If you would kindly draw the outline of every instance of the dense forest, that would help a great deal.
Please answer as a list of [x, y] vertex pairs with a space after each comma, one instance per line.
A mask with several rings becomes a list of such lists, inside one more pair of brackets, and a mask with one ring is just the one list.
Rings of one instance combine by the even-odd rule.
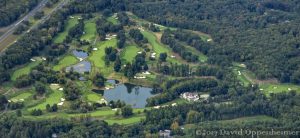
[[282, 82], [300, 83], [299, 58], [299, 19], [300, 12], [299, 1], [287, 0], [289, 1], [281, 1], [277, 0], [273, 1], [265, 0], [264, 1], [256, 0], [245, 1], [239, 0], [177, 0], [163, 1], [143, 0], [137, 0], [129, 5], [128, 9], [138, 16], [156, 23], [174, 27], [197, 30], [211, 34], [214, 39], [214, 45], [208, 52], [210, 63], [217, 64], [223, 66], [230, 66], [232, 61], [240, 62], [244, 62], [251, 71], [255, 72], [259, 79], [276, 78]]
[[0, 19], [1, 17], [0, 23], [0, 27], [6, 26], [14, 22], [15, 21], [21, 16], [25, 13], [29, 12], [32, 9], [41, 1], [39, 0], [4, 0], [0, 0], [1, 5], [0, 6]]
[[[171, 135], [186, 137], [197, 137], [195, 131], [203, 129], [209, 130], [250, 128], [254, 130], [270, 129], [281, 130], [299, 130], [300, 121], [300, 95], [294, 89], [288, 92], [265, 95], [256, 84], [246, 86], [241, 84], [230, 68], [234, 62], [244, 63], [247, 68], [255, 73], [259, 79], [276, 78], [282, 82], [288, 82], [300, 84], [300, 58], [299, 27], [300, 3], [292, 0], [285, 1], [253, 0], [149, 0], [77, 0], [70, 3], [54, 14], [44, 23], [37, 28], [23, 35], [0, 56], [0, 85], [12, 80], [11, 71], [29, 62], [36, 56], [45, 56], [46, 61], [32, 68], [28, 74], [17, 77], [12, 86], [20, 89], [32, 86], [36, 93], [32, 96], [36, 99], [44, 96], [49, 90], [47, 86], [54, 83], [62, 86], [64, 99], [70, 104], [70, 109], [63, 109], [68, 113], [82, 113], [81, 117], [42, 119], [31, 119], [47, 113], [59, 112], [58, 104], [46, 105], [46, 110], [35, 109], [30, 112], [30, 117], [23, 117], [21, 110], [24, 105], [20, 102], [10, 102], [6, 96], [0, 95], [0, 110], [4, 112], [0, 117], [0, 133], [2, 137], [20, 138], [29, 137], [157, 137], [161, 130], [172, 130]], [[66, 54], [72, 41], [81, 46], [91, 43], [79, 40], [84, 32], [85, 22], [91, 17], [93, 13], [101, 13], [105, 18], [99, 18], [95, 20], [96, 33], [101, 41], [105, 41], [107, 35], [112, 33], [116, 34], [116, 47], [109, 45], [103, 49], [104, 55], [105, 68], [112, 64], [112, 70], [124, 76], [129, 80], [135, 79], [137, 73], [152, 71], [158, 76], [151, 84], [153, 88], [152, 93], [156, 95], [147, 99], [147, 107], [138, 112], [146, 115], [139, 123], [128, 125], [109, 124], [104, 121], [93, 118], [89, 113], [100, 107], [120, 108], [122, 113], [116, 111], [115, 116], [129, 117], [134, 114], [131, 107], [120, 101], [110, 101], [106, 104], [95, 103], [91, 104], [82, 100], [83, 90], [76, 81], [82, 76], [71, 68], [70, 71], [54, 71], [50, 66], [58, 62], [57, 57]], [[130, 26], [134, 24], [125, 11], [131, 12], [141, 18], [166, 26], [180, 28], [175, 30], [171, 29], [161, 30], [153, 24], [149, 24], [149, 29], [161, 33], [160, 41], [173, 52], [179, 55], [186, 64], [180, 64], [168, 62], [170, 54], [162, 53], [157, 57], [158, 62], [149, 61], [149, 51], [147, 47], [150, 43], [141, 30]], [[184, 92], [195, 92], [199, 95], [207, 94], [209, 98], [200, 101], [169, 106], [163, 105], [178, 99]], [[67, 23], [66, 19], [75, 14], [83, 14], [83, 18], [67, 32], [65, 40], [61, 43], [54, 43], [53, 39], [64, 30]], [[126, 48], [129, 41], [134, 43], [142, 51], [134, 57], [130, 63], [120, 59], [120, 51]], [[98, 87], [104, 87], [107, 80], [103, 74], [97, 72], [91, 79], [91, 85]], [[234, 124], [231, 119], [251, 117], [255, 116], [267, 116], [273, 120], [258, 120]], [[209, 33], [212, 37], [214, 42], [209, 43], [187, 29]], [[207, 63], [201, 63], [195, 53], [187, 48], [191, 48], [208, 56]], [[106, 18], [112, 16], [116, 12], [119, 24], [112, 24]], [[162, 104], [160, 108], [151, 108]], [[88, 47], [90, 53], [93, 47]], [[188, 128], [189, 124], [195, 127]], [[85, 71], [84, 75], [90, 73]]]

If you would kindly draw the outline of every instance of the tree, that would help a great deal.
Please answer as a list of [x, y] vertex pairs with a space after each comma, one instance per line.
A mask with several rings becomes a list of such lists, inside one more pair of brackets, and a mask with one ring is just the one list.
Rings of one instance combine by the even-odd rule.
[[166, 62], [167, 57], [167, 53], [160, 53], [159, 60], [162, 62]]
[[128, 117], [132, 115], [133, 115], [133, 110], [131, 106], [128, 105], [121, 108], [121, 113], [123, 117]]
[[37, 82], [34, 86], [35, 89], [38, 95], [43, 95], [46, 91], [46, 86], [43, 84], [39, 82]]
[[20, 109], [19, 108], [16, 112], [16, 115], [19, 117], [23, 116], [22, 115], [22, 113]]
[[114, 65], [114, 71], [119, 72], [121, 69], [122, 64], [120, 59], [121, 58], [117, 57]]
[[202, 112], [200, 113], [196, 111], [191, 110], [191, 111], [188, 112], [186, 122], [189, 123], [198, 123], [203, 120], [204, 116], [204, 114]]
[[98, 87], [104, 87], [105, 86], [106, 78], [101, 74], [97, 73], [95, 77], [93, 79], [93, 84]]
[[40, 109], [34, 109], [31, 111], [31, 115], [35, 116], [39, 116], [43, 114], [42, 110]]
[[0, 110], [4, 110], [6, 105], [8, 102], [7, 98], [3, 95], [0, 95]]

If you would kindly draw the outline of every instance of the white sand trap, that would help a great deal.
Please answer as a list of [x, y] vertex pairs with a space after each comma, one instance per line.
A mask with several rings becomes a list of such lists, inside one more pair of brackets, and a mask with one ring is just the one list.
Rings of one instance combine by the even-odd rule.
[[242, 75], [240, 71], [238, 71], [238, 74], [239, 76]]

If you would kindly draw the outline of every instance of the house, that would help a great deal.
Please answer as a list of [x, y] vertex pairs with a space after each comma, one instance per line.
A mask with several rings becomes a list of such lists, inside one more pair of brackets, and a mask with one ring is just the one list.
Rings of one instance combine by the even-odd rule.
[[159, 137], [168, 138], [172, 138], [171, 134], [171, 130], [160, 130], [159, 133]]
[[187, 92], [182, 94], [181, 95], [182, 98], [187, 100], [190, 101], [198, 101], [200, 98], [198, 94], [196, 93]]

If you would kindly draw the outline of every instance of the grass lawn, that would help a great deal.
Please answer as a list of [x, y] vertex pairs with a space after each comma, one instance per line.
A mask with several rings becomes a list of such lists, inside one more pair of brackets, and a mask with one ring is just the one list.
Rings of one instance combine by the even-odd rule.
[[64, 57], [64, 58], [59, 61], [58, 65], [55, 65], [53, 68], [53, 70], [58, 71], [66, 67], [76, 64], [78, 61], [79, 60], [75, 57], [71, 55], [68, 55]]
[[54, 104], [55, 104], [59, 103], [61, 99], [63, 96], [63, 91], [60, 91], [56, 89], [51, 88], [52, 90], [51, 94], [49, 94], [43, 102], [33, 107], [27, 109], [30, 111], [34, 109], [39, 109], [44, 110], [46, 109], [46, 105], [48, 104], [52, 106]]
[[20, 100], [20, 99], [24, 99], [25, 100], [31, 96], [34, 95], [30, 92], [26, 92], [22, 93], [10, 99], [11, 101], [16, 102]]
[[137, 123], [141, 121], [143, 119], [145, 119], [145, 116], [135, 116], [133, 117], [128, 118], [114, 119], [107, 119], [105, 120], [109, 125], [116, 124], [114, 123], [118, 124], [125, 125]]
[[115, 25], [119, 24], [120, 23], [119, 20], [117, 20], [115, 15], [112, 16], [107, 18], [107, 21]]
[[11, 79], [14, 81], [19, 77], [23, 75], [26, 75], [30, 73], [31, 69], [35, 67], [41, 63], [41, 60], [36, 60], [35, 62], [31, 62], [22, 68], [19, 69], [15, 71], [12, 75]]
[[297, 90], [295, 91], [300, 92], [300, 87], [299, 85], [287, 84], [261, 84], [260, 87], [265, 94], [269, 95], [270, 93], [274, 93], [287, 92], [291, 90]]
[[121, 54], [121, 58], [127, 62], [132, 62], [137, 54], [137, 52], [141, 51], [141, 49], [134, 45], [128, 45], [130, 46], [126, 46], [123, 50]]
[[164, 46], [158, 42], [154, 34], [148, 31], [141, 31], [141, 32], [144, 36], [144, 37], [148, 39], [149, 43], [153, 46], [153, 50], [159, 55], [161, 53], [165, 53], [163, 52], [169, 53], [169, 49]]
[[256, 78], [255, 74], [250, 71], [245, 68], [247, 67], [242, 66], [242, 64], [237, 63], [233, 63], [233, 72], [237, 77], [237, 79], [241, 81], [241, 83], [245, 86], [247, 86], [254, 83], [254, 79]]
[[117, 41], [116, 39], [110, 39], [112, 40], [104, 41], [100, 42], [96, 44], [96, 46], [98, 49], [97, 51], [93, 51], [89, 57], [88, 59], [90, 60], [93, 65], [92, 74], [95, 74], [95, 72], [99, 72], [106, 76], [107, 76], [113, 72], [113, 70], [111, 66], [107, 67], [105, 64], [105, 59], [104, 61], [105, 55], [105, 48], [108, 47], [116, 47]]
[[87, 101], [92, 102], [99, 102], [100, 100], [101, 98], [102, 100], [102, 95], [91, 91], [91, 90], [93, 86], [92, 82], [90, 81], [85, 82], [79, 81], [77, 82], [76, 82], [78, 86], [82, 89], [83, 95]]
[[194, 54], [198, 55], [199, 59], [198, 57], [199, 61], [204, 62], [206, 62], [208, 59], [208, 57], [201, 52], [196, 49], [193, 47], [189, 46], [185, 46], [185, 48], [186, 48], [191, 52]]
[[90, 42], [94, 40], [96, 36], [96, 25], [94, 20], [90, 20], [86, 22], [85, 23], [84, 30], [85, 34], [81, 36], [81, 40], [85, 40], [90, 41]]
[[68, 34], [68, 31], [78, 23], [78, 17], [81, 17], [79, 16], [72, 16], [74, 17], [73, 19], [69, 18], [65, 26], [64, 31], [58, 34], [54, 39], [54, 43], [62, 43], [64, 41]]

